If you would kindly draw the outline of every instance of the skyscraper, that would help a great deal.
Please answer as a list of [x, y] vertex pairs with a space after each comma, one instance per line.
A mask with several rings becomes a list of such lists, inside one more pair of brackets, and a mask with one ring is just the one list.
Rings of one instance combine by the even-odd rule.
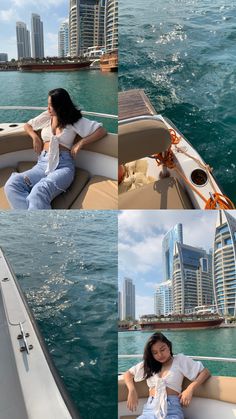
[[106, 1], [105, 22], [105, 47], [107, 52], [110, 52], [117, 49], [118, 47], [118, 0], [108, 0]]
[[22, 59], [23, 58], [27, 58], [31, 57], [30, 37], [29, 29], [28, 31], [26, 25], [24, 22], [16, 22], [16, 32], [17, 44], [17, 48], [18, 60]]
[[129, 278], [125, 278], [123, 284], [122, 314], [122, 320], [134, 320], [135, 318], [135, 285], [133, 284], [133, 280]]
[[172, 287], [173, 292], [173, 313], [190, 313], [194, 311], [195, 307], [199, 305], [198, 302], [202, 299], [198, 296], [197, 275], [199, 271], [199, 282], [201, 280], [204, 284], [204, 290], [211, 280], [211, 270], [207, 262], [209, 256], [205, 250], [187, 245], [176, 242], [174, 251]]
[[225, 211], [219, 211], [216, 226], [214, 242], [213, 261], [213, 278], [214, 290], [216, 306], [218, 313], [225, 315], [236, 316], [236, 220], [230, 214]]
[[212, 267], [212, 253], [208, 253], [205, 257], [200, 259], [199, 264], [199, 266], [197, 270], [197, 290], [198, 306], [208, 306], [213, 304], [214, 302], [213, 288]]
[[174, 247], [176, 242], [183, 243], [183, 236], [182, 223], [181, 225], [180, 223], [175, 225], [172, 229], [167, 232], [163, 239], [162, 244], [162, 255], [164, 271], [164, 280], [166, 281], [172, 279], [173, 269], [173, 259]]
[[36, 14], [32, 14], [31, 19], [31, 28], [32, 48], [32, 54], [33, 58], [43, 58], [44, 56], [44, 45], [43, 26], [43, 22], [40, 20], [40, 16]]
[[58, 34], [58, 56], [60, 57], [64, 57], [68, 56], [69, 52], [69, 25], [67, 21], [64, 21], [60, 26]]
[[101, 16], [102, 14], [102, 5], [101, 0], [70, 0], [69, 26], [70, 46], [70, 56], [78, 56], [84, 54], [88, 48], [93, 46], [99, 37], [99, 25], [96, 25], [96, 21], [100, 7], [101, 2]]
[[159, 316], [162, 315], [168, 316], [167, 315], [172, 313], [173, 309], [172, 302], [172, 284], [170, 280], [161, 283], [157, 285], [157, 287], [156, 291], [154, 295], [154, 308], [155, 314]]
[[118, 320], [121, 320], [122, 318], [122, 295], [120, 291], [118, 291]]

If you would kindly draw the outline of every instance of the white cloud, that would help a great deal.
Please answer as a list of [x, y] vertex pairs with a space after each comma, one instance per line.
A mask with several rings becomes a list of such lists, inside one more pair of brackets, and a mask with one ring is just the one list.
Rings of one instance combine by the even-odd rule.
[[15, 10], [13, 9], [9, 9], [7, 10], [1, 10], [0, 13], [0, 21], [7, 22], [11, 22], [13, 20], [17, 20], [17, 16]]
[[136, 295], [136, 318], [138, 319], [141, 315], [148, 314], [153, 314], [154, 312], [154, 298], [152, 297], [146, 297], [138, 295]]
[[12, 3], [15, 7], [22, 8], [30, 6], [31, 7], [32, 6], [39, 10], [41, 8], [47, 9], [51, 7], [52, 6], [58, 6], [61, 4], [65, 3], [65, 0], [12, 0]]

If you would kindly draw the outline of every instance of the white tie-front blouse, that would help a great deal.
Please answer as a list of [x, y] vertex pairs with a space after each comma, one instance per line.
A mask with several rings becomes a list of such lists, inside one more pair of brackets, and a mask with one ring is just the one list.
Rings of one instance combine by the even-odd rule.
[[[156, 392], [156, 396], [154, 400], [154, 409], [157, 419], [162, 419], [166, 417], [167, 411], [167, 398], [166, 387], [167, 387], [181, 394], [182, 389], [182, 385], [184, 377], [188, 378], [190, 381], [194, 381], [198, 375], [204, 368], [203, 364], [199, 361], [195, 361], [188, 357], [182, 354], [177, 354], [179, 355], [174, 355], [172, 364], [165, 376], [161, 378], [158, 373], [154, 374], [146, 380], [149, 388], [155, 388]], [[134, 381], [138, 382], [145, 379], [144, 374], [143, 361], [128, 369], [129, 371], [134, 377]]]
[[50, 142], [49, 153], [49, 158], [47, 167], [45, 173], [48, 174], [56, 169], [59, 163], [59, 144], [69, 149], [69, 151], [72, 147], [76, 134], [83, 138], [88, 136], [94, 133], [103, 124], [88, 119], [83, 117], [73, 124], [74, 125], [69, 124], [65, 126], [62, 130], [60, 134], [53, 134], [51, 123], [51, 117], [47, 111], [34, 118], [29, 120], [27, 124], [31, 125], [34, 131], [41, 130], [41, 137], [44, 142]]

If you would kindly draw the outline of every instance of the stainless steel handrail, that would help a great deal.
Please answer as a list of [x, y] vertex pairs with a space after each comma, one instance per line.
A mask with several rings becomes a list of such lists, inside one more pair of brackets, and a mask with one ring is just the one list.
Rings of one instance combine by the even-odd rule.
[[[46, 107], [37, 107], [19, 106], [0, 106], [0, 110], [41, 110], [43, 111], [47, 109]], [[97, 116], [110, 119], [118, 119], [118, 117], [117, 115], [101, 113], [87, 111], [81, 110], [82, 114], [87, 115], [93, 116]]]
[[[205, 360], [221, 362], [230, 362], [234, 363], [236, 362], [236, 358], [215, 357], [200, 356], [196, 356], [188, 355], [188, 357], [189, 357], [196, 360]], [[118, 359], [123, 359], [138, 358], [142, 358], [143, 356], [143, 354], [134, 354], [130, 355], [124, 354], [120, 354], [122, 355], [118, 355]]]

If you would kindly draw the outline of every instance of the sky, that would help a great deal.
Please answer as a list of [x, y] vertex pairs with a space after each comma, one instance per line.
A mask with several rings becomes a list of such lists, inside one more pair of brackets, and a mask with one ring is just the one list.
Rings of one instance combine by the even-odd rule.
[[8, 53], [8, 59], [17, 58], [16, 31], [16, 22], [19, 21], [26, 23], [27, 29], [31, 31], [31, 14], [34, 13], [39, 14], [44, 26], [44, 46], [45, 56], [54, 56], [58, 54], [58, 49], [57, 45], [58, 41], [58, 32], [60, 24], [66, 19], [68, 19], [69, 7], [69, 0], [0, 0], [0, 52]]
[[[184, 244], [201, 247], [208, 251], [213, 245], [215, 226], [217, 215], [217, 211], [179, 210], [175, 211], [168, 210], [158, 211], [130, 211], [124, 211], [119, 213], [118, 229], [119, 233], [118, 246], [118, 264], [119, 290], [122, 291], [122, 286], [124, 277], [128, 277], [132, 279], [136, 289], [136, 318], [143, 314], [149, 314], [154, 313], [154, 293], [156, 284], [163, 281], [162, 254], [162, 239], [167, 232], [178, 223], [183, 223], [183, 240]], [[230, 211], [231, 215], [236, 218], [236, 211]]]

